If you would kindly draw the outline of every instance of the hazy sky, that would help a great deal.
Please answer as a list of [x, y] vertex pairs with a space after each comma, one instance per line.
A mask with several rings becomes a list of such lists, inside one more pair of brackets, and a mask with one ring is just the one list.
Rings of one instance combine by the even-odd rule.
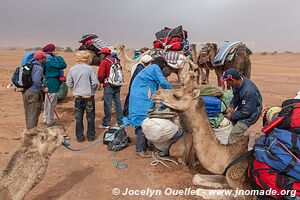
[[82, 34], [93, 32], [104, 38], [109, 44], [122, 43], [129, 47], [139, 47], [146, 46], [151, 47], [155, 38], [154, 34], [165, 26], [174, 27], [181, 24], [189, 33], [190, 42], [199, 44], [209, 41], [213, 41], [221, 44], [225, 40], [245, 40], [253, 51], [284, 51], [288, 50], [300, 52], [300, 0], [294, 0], [0, 0], [0, 46], [20, 46], [29, 47], [42, 46], [49, 42], [62, 46], [77, 47]]

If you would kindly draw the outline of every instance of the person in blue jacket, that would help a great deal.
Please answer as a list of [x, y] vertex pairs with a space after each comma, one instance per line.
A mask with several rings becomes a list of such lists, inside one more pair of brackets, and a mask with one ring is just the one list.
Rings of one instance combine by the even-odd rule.
[[146, 119], [148, 110], [154, 108], [155, 104], [152, 100], [152, 95], [161, 87], [164, 89], [172, 89], [172, 86], [168, 82], [165, 77], [170, 76], [170, 71], [167, 65], [166, 60], [162, 57], [158, 57], [153, 60], [151, 65], [140, 71], [133, 81], [131, 87], [129, 101], [129, 113], [128, 118], [124, 117], [124, 126], [135, 126], [135, 134], [137, 135], [136, 148], [137, 155], [141, 157], [151, 157], [146, 151], [146, 144], [147, 142], [141, 127], [142, 122]]
[[123, 109], [123, 116], [126, 116], [127, 118], [129, 111], [129, 101], [131, 86], [133, 81], [140, 71], [141, 71], [146, 67], [150, 65], [153, 58], [149, 55], [144, 55], [139, 63], [138, 62], [134, 68], [134, 66], [132, 67], [133, 73], [133, 74], [130, 80], [129, 89], [128, 93], [126, 97]]
[[223, 76], [221, 81], [226, 81], [233, 89], [233, 98], [230, 103], [227, 109], [225, 117], [232, 121], [234, 125], [229, 136], [228, 144], [230, 144], [235, 142], [242, 137], [250, 126], [256, 123], [260, 116], [262, 109], [262, 97], [260, 92], [256, 85], [252, 81], [247, 78], [243, 76], [234, 68], [230, 68], [224, 72]]

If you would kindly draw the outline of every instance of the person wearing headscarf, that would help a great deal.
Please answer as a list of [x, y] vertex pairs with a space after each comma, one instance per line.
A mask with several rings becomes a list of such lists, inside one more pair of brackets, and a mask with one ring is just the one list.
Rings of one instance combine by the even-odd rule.
[[151, 62], [153, 59], [150, 55], [146, 55], [142, 57], [140, 62], [136, 64], [132, 67], [131, 74], [132, 72], [129, 86], [129, 90], [125, 100], [123, 111], [123, 116], [128, 116], [129, 108], [129, 102], [130, 92], [131, 86], [133, 81], [140, 71], [142, 71], [145, 67], [149, 66]]
[[129, 113], [128, 117], [123, 117], [124, 124], [127, 126], [135, 126], [135, 134], [137, 135], [136, 148], [136, 152], [138, 156], [143, 157], [147, 157], [151, 156], [146, 152], [146, 144], [147, 142], [142, 129], [141, 124], [146, 118], [148, 110], [154, 108], [155, 104], [152, 100], [152, 95], [161, 87], [164, 89], [172, 89], [172, 86], [168, 82], [165, 77], [170, 76], [170, 71], [168, 68], [166, 60], [162, 57], [156, 57], [149, 66], [139, 72], [132, 82], [130, 91], [129, 104]]
[[84, 111], [86, 111], [87, 121], [87, 141], [95, 141], [95, 102], [94, 97], [96, 89], [97, 89], [98, 83], [97, 77], [93, 69], [90, 65], [90, 54], [86, 51], [80, 51], [76, 53], [76, 65], [72, 66], [68, 74], [67, 78], [67, 82], [66, 82], [68, 86], [72, 91], [75, 103], [75, 108], [76, 130], [76, 137], [78, 142], [82, 142], [86, 140], [84, 133], [84, 129], [83, 120]]
[[44, 119], [44, 123], [49, 126], [53, 126], [55, 123], [54, 114], [54, 110], [57, 104], [58, 98], [58, 93], [60, 90], [61, 81], [60, 78], [62, 77], [63, 71], [67, 66], [67, 65], [63, 57], [57, 55], [55, 51], [55, 45], [53, 44], [49, 44], [44, 47], [43, 47], [42, 51], [46, 53], [47, 57], [46, 58], [46, 63], [44, 68], [44, 72], [45, 78], [44, 84], [48, 91], [48, 92], [45, 97], [44, 104], [44, 113], [43, 117]]

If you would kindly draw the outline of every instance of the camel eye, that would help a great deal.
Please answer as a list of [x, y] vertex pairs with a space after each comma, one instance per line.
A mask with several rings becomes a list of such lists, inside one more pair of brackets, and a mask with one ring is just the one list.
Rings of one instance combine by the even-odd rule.
[[181, 99], [183, 97], [183, 93], [180, 91], [176, 92], [172, 95], [177, 99]]

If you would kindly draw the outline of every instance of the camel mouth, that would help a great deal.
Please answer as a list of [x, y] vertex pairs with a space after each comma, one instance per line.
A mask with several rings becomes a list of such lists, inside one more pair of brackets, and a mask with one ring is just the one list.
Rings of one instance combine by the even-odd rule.
[[152, 97], [152, 101], [156, 103], [162, 103], [163, 100], [164, 99], [157, 96], [154, 94]]

